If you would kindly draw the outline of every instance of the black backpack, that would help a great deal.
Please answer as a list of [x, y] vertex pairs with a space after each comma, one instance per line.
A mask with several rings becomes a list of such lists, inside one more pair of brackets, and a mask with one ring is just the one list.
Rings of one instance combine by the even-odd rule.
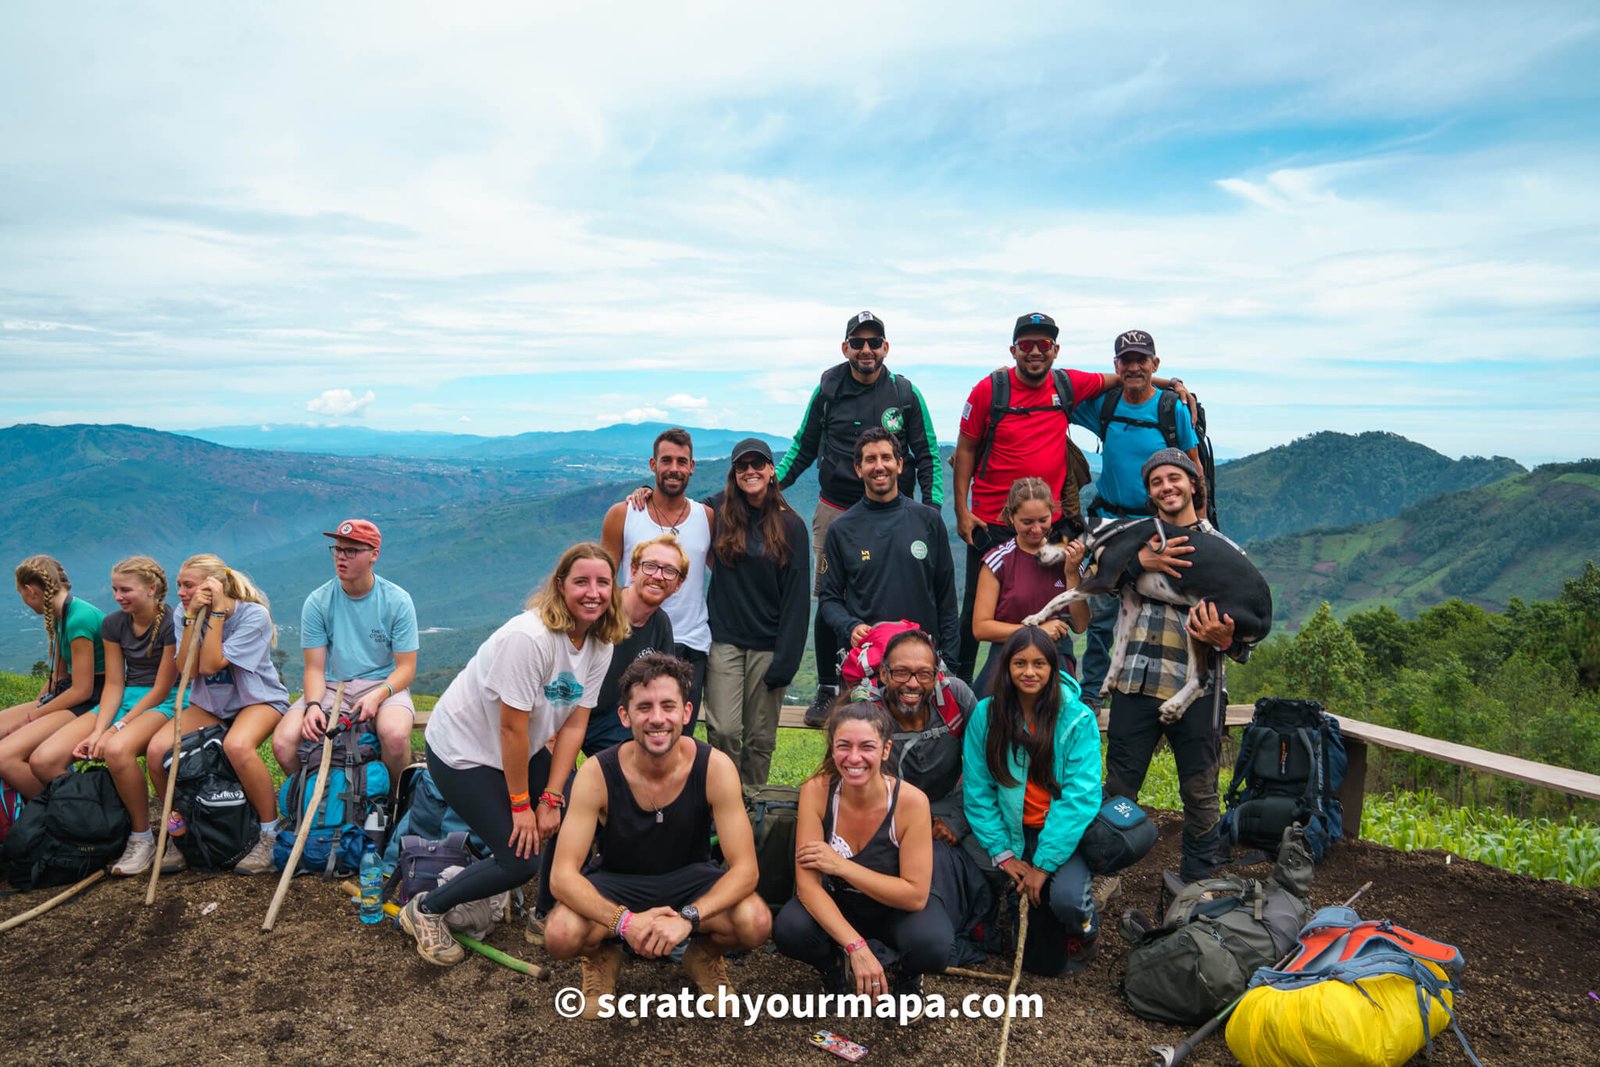
[[[229, 870], [255, 846], [260, 836], [260, 822], [222, 748], [228, 724], [219, 723], [181, 737], [181, 757], [175, 782], [174, 808], [187, 820], [187, 831], [173, 839], [192, 870]], [[170, 768], [172, 754], [168, 753], [162, 766]]]
[[770, 784], [758, 787], [746, 795], [746, 806], [753, 833], [758, 865], [757, 892], [770, 907], [781, 907], [794, 896], [794, 877], [799, 787]]
[[1304, 829], [1306, 846], [1314, 861], [1320, 861], [1329, 846], [1342, 837], [1342, 806], [1338, 795], [1349, 763], [1337, 719], [1325, 713], [1319, 702], [1265, 697], [1257, 701], [1251, 723], [1244, 729], [1220, 827], [1226, 839], [1233, 843], [1274, 853], [1286, 828], [1298, 822]]
[[[1102, 399], [1099, 414], [1099, 436], [1103, 447], [1111, 422], [1118, 422], [1132, 426], [1158, 429], [1167, 447], [1182, 450], [1179, 442], [1176, 414], [1178, 399], [1176, 392], [1165, 389], [1158, 391], [1157, 422], [1117, 415], [1116, 410], [1122, 395], [1121, 390], [1106, 391]], [[1194, 404], [1192, 420], [1205, 483], [1204, 515], [1214, 528], [1220, 529], [1215, 504], [1215, 464], [1212, 444], [1208, 435], [1205, 409], [1199, 402], [1198, 397], [1191, 394]], [[1140, 507], [1139, 513], [1147, 513], [1147, 509]]]
[[121, 854], [131, 833], [130, 821], [107, 768], [97, 765], [84, 770], [71, 769], [48, 784], [43, 792], [24, 806], [4, 844], [3, 855], [6, 876], [12, 887], [20, 891], [74, 883], [114, 862]]
[[1063, 443], [1068, 459], [1068, 484], [1059, 488], [1065, 512], [1076, 514], [1081, 511], [1078, 501], [1080, 491], [1092, 481], [1092, 474], [1082, 450], [1071, 439], [1068, 429], [1076, 395], [1066, 369], [1053, 368], [1051, 372], [1056, 404], [1031, 407], [1012, 406], [1010, 402], [1010, 368], [1001, 367], [990, 373], [991, 399], [989, 414], [984, 434], [978, 443], [974, 471], [974, 476], [985, 476], [988, 472], [988, 459], [999, 422], [1009, 415], [1027, 415], [1060, 411], [1063, 416]]

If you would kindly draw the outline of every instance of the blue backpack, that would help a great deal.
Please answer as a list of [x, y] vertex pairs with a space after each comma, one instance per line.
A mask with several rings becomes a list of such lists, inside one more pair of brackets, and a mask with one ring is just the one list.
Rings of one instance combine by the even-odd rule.
[[1256, 702], [1253, 718], [1243, 733], [1220, 827], [1226, 841], [1275, 854], [1286, 828], [1297, 822], [1305, 829], [1305, 842], [1314, 862], [1320, 862], [1329, 846], [1342, 837], [1342, 806], [1338, 795], [1349, 764], [1338, 720], [1324, 712], [1319, 702], [1263, 697]]
[[386, 800], [389, 790], [389, 774], [381, 758], [375, 734], [346, 732], [334, 736], [328, 783], [315, 811], [306, 811], [319, 773], [324, 741], [303, 741], [299, 749], [300, 769], [283, 783], [279, 797], [281, 820], [274, 848], [274, 864], [282, 871], [301, 832], [306, 833], [306, 843], [295, 873], [317, 872], [329, 877], [357, 872], [367, 840], [363, 827], [374, 806]]

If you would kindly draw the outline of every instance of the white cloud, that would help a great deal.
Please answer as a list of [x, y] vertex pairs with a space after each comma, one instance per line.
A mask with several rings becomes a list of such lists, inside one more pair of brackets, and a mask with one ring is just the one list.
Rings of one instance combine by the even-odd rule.
[[370, 389], [357, 398], [350, 389], [339, 388], [326, 390], [321, 394], [307, 402], [305, 407], [308, 412], [336, 417], [345, 417], [357, 414], [373, 403], [376, 398], [374, 392]]
[[608, 412], [596, 415], [593, 421], [599, 425], [611, 425], [619, 423], [637, 424], [645, 422], [656, 422], [669, 421], [669, 413], [655, 406], [642, 406], [629, 409], [620, 413]]
[[683, 393], [677, 393], [663, 399], [661, 403], [665, 407], [671, 409], [703, 410], [709, 406], [709, 399], [705, 397], [699, 397]]

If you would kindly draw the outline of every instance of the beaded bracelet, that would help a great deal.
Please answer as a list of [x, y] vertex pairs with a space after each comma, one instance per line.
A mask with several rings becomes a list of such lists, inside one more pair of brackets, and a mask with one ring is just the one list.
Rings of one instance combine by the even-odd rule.
[[866, 947], [867, 943], [865, 938], [858, 938], [845, 946], [845, 951], [847, 956], [852, 955], [858, 949]]
[[624, 917], [628, 911], [625, 905], [618, 905], [608, 925], [614, 934], [621, 936], [619, 931]]

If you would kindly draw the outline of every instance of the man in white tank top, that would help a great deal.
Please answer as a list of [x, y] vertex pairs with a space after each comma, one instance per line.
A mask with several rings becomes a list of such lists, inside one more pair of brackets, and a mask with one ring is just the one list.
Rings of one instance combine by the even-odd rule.
[[656, 436], [649, 465], [655, 480], [654, 489], [643, 502], [642, 509], [632, 508], [627, 499], [612, 506], [604, 517], [601, 542], [619, 563], [619, 579], [624, 587], [632, 582], [628, 562], [635, 544], [666, 534], [674, 535], [690, 562], [681, 588], [661, 605], [672, 624], [676, 655], [693, 666], [694, 678], [690, 700], [695, 711], [688, 730], [698, 717], [711, 638], [707, 608], [707, 565], [711, 543], [712, 508], [688, 498], [687, 487], [695, 467], [690, 433], [675, 427]]

